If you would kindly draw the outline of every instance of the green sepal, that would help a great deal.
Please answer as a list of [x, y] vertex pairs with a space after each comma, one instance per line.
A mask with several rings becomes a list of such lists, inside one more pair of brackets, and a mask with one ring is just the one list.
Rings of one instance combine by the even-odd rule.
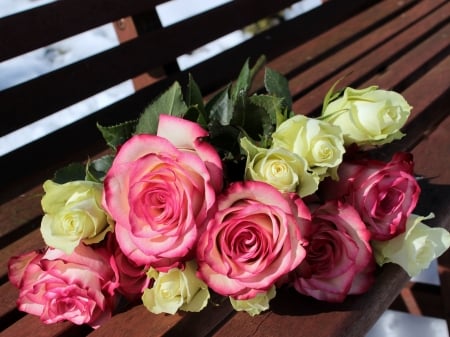
[[[189, 74], [189, 79], [187, 87], [186, 98], [186, 103], [189, 108], [186, 114], [185, 118], [198, 123], [203, 127], [206, 127], [208, 122], [208, 116], [207, 116], [203, 99], [203, 96], [200, 89], [198, 85], [193, 78], [191, 74]], [[197, 115], [195, 120], [192, 119], [193, 113], [191, 110], [192, 106], [196, 108]]]
[[344, 77], [342, 77], [335, 82], [327, 92], [324, 98], [322, 106], [322, 111], [321, 115], [324, 113], [329, 103], [337, 98], [341, 95], [345, 88], [336, 92], [335, 91], [336, 86], [342, 81]]
[[154, 100], [144, 111], [140, 117], [137, 124], [135, 134], [156, 134], [159, 120], [159, 115], [164, 114], [170, 115], [182, 118], [186, 112], [188, 108], [184, 100], [180, 84], [178, 82], [174, 82], [171, 87]]
[[229, 94], [230, 86], [230, 84], [211, 98], [211, 100], [207, 102], [205, 108], [209, 117], [208, 129], [210, 129], [216, 126], [224, 126], [229, 124], [233, 116], [233, 104]]

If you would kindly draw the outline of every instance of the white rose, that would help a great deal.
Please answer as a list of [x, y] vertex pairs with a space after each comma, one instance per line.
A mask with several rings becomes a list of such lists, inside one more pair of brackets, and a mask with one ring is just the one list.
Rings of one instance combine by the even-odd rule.
[[379, 145], [391, 142], [392, 140], [402, 138], [404, 135], [400, 130], [404, 125], [410, 114], [412, 108], [407, 102], [402, 95], [394, 91], [378, 90], [376, 85], [360, 90], [347, 87], [344, 91], [342, 96], [331, 102], [326, 106], [322, 114], [322, 119], [340, 127], [344, 134], [345, 145], [353, 143], [360, 145]]
[[185, 311], [199, 312], [207, 305], [210, 295], [207, 285], [202, 281], [196, 277], [197, 264], [193, 261], [190, 261], [185, 264], [184, 270], [173, 268], [166, 272], [159, 272], [152, 268], [147, 273], [148, 277], [154, 280], [153, 288], [145, 289], [142, 298], [144, 306], [151, 312], [156, 314], [163, 313], [175, 314], [179, 309]]
[[40, 228], [44, 241], [48, 246], [62, 250], [67, 254], [71, 254], [81, 241], [85, 244], [93, 244], [102, 241], [107, 233], [113, 229], [112, 222], [103, 209], [101, 205], [103, 186], [99, 183], [87, 181], [73, 181], [63, 184], [59, 184], [47, 179], [43, 185], [45, 193], [41, 201], [42, 208], [45, 213], [42, 219]]
[[247, 155], [247, 159], [245, 173], [245, 179], [265, 182], [270, 184], [282, 192], [297, 192], [301, 197], [313, 194], [318, 188], [319, 180], [319, 176], [308, 170], [308, 165], [305, 159], [283, 148], [272, 148], [270, 149], [260, 148], [251, 143], [246, 137], [241, 139], [241, 146], [245, 151]]
[[445, 252], [450, 246], [450, 234], [445, 228], [431, 228], [421, 222], [434, 217], [433, 213], [426, 217], [411, 214], [407, 220], [405, 232], [387, 241], [373, 241], [372, 244], [376, 261], [380, 265], [391, 262], [399, 265], [412, 277], [416, 276], [423, 270], [429, 267], [430, 263]]
[[340, 128], [327, 122], [301, 115], [296, 115], [281, 123], [272, 135], [273, 141], [273, 147], [282, 147], [292, 152], [305, 159], [308, 164], [309, 169], [313, 171], [322, 178], [327, 175], [330, 175], [337, 166], [342, 162], [342, 158], [345, 151], [343, 138], [343, 134]]
[[276, 295], [275, 285], [270, 290], [264, 293], [260, 293], [253, 298], [246, 300], [237, 300], [230, 297], [230, 301], [233, 307], [237, 311], [246, 311], [249, 315], [254, 316], [260, 314], [260, 313], [269, 309], [269, 304], [270, 300], [274, 298]]

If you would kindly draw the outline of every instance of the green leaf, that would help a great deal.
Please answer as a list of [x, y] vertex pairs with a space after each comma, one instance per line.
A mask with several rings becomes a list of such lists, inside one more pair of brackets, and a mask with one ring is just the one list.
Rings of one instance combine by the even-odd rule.
[[275, 115], [276, 107], [276, 100], [281, 101], [281, 99], [275, 97], [271, 98], [270, 96], [265, 97], [261, 95], [256, 96], [246, 97], [244, 98], [241, 104], [235, 106], [235, 111], [231, 124], [241, 129], [243, 133], [247, 135], [256, 141], [259, 141], [265, 138], [265, 135], [269, 135], [273, 132], [276, 116], [270, 116]]
[[81, 163], [72, 163], [56, 171], [52, 180], [57, 183], [62, 184], [72, 181], [81, 180], [85, 180], [85, 165]]
[[207, 103], [205, 108], [209, 116], [208, 129], [211, 125], [216, 124], [224, 126], [229, 124], [233, 116], [233, 104], [230, 98], [229, 93], [230, 86], [228, 86], [219, 92]]
[[340, 95], [340, 92], [334, 92], [336, 85], [343, 79], [341, 78], [337, 80], [328, 91], [325, 96], [323, 101], [322, 110], [322, 115], [329, 103]]
[[262, 68], [266, 62], [266, 57], [265, 55], [261, 55], [258, 59], [255, 64], [250, 70], [250, 83], [252, 83], [255, 76]]
[[277, 123], [277, 114], [283, 114], [284, 110], [286, 109], [283, 98], [275, 96], [269, 95], [254, 95], [249, 97], [249, 101], [253, 104], [258, 106], [262, 108], [266, 113], [269, 119], [268, 120], [271, 124], [276, 125]]
[[[190, 110], [194, 105], [197, 109], [198, 113], [197, 120], [193, 120], [190, 116], [188, 119], [193, 121], [197, 121], [200, 125], [205, 126], [207, 125], [208, 121], [203, 100], [203, 97], [199, 87], [193, 78], [191, 74], [189, 74], [189, 80], [187, 88], [186, 102]], [[192, 113], [192, 111], [190, 112], [187, 113]]]
[[116, 151], [118, 147], [122, 144], [132, 136], [135, 130], [137, 124], [137, 120], [128, 121], [123, 123], [112, 126], [105, 127], [97, 123], [97, 127], [102, 134], [108, 146], [109, 146]]
[[242, 67], [238, 77], [232, 88], [231, 94], [231, 98], [233, 103], [237, 100], [238, 96], [247, 95], [250, 85], [251, 85], [250, 80], [250, 75], [249, 60], [247, 59]]
[[269, 94], [274, 95], [280, 97], [284, 99], [284, 103], [289, 111], [292, 107], [292, 97], [289, 89], [288, 80], [280, 73], [270, 68], [266, 68], [265, 73], [264, 81], [266, 90]]
[[258, 59], [253, 67], [249, 69], [249, 59], [246, 60], [243, 66], [237, 79], [232, 88], [231, 98], [233, 103], [234, 103], [238, 100], [239, 96], [247, 96], [248, 94], [255, 76], [260, 69], [261, 69], [263, 65], [266, 61], [266, 57], [263, 55], [258, 58]]
[[158, 125], [159, 117], [160, 114], [165, 114], [179, 117], [183, 117], [187, 110], [187, 106], [184, 101], [181, 88], [178, 82], [174, 82], [171, 87], [150, 104], [144, 111], [140, 117], [136, 129], [136, 134], [156, 134]]
[[111, 155], [107, 155], [88, 163], [85, 168], [86, 176], [86, 180], [90, 181], [99, 182], [103, 182], [105, 176], [108, 171], [112, 165], [115, 156]]

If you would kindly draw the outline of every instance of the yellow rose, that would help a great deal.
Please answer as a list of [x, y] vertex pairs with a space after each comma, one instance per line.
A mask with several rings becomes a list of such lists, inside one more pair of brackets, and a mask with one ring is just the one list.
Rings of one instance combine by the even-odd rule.
[[207, 304], [210, 296], [207, 285], [196, 276], [196, 272], [197, 266], [194, 260], [186, 263], [184, 270], [173, 268], [166, 272], [159, 272], [152, 268], [147, 273], [148, 277], [154, 280], [153, 288], [145, 289], [142, 298], [143, 303], [148, 310], [155, 314], [164, 313], [175, 314], [178, 309], [185, 311], [198, 312], [202, 310]]
[[267, 292], [258, 294], [255, 297], [248, 300], [237, 300], [231, 297], [230, 296], [230, 301], [233, 307], [237, 311], [246, 311], [249, 315], [254, 316], [260, 314], [260, 313], [269, 309], [269, 304], [270, 300], [274, 298], [276, 295], [275, 285]]
[[450, 246], [450, 233], [443, 228], [432, 228], [422, 223], [423, 220], [434, 218], [433, 213], [426, 217], [411, 214], [407, 221], [405, 232], [387, 241], [373, 241], [372, 244], [376, 260], [379, 265], [391, 262], [399, 265], [412, 277], [417, 275], [429, 266], [432, 261], [444, 253]]
[[410, 114], [412, 108], [407, 102], [402, 95], [394, 91], [378, 90], [376, 85], [361, 90], [349, 88], [345, 89], [342, 96], [331, 102], [326, 106], [322, 114], [322, 120], [325, 120], [341, 128], [344, 134], [345, 145], [353, 143], [360, 145], [379, 145], [391, 142], [392, 140], [402, 138], [404, 135], [400, 130], [404, 125]]
[[272, 135], [273, 141], [273, 147], [282, 147], [292, 152], [305, 159], [308, 164], [309, 168], [322, 178], [330, 173], [342, 162], [342, 158], [345, 151], [342, 132], [340, 128], [332, 125], [327, 122], [301, 115], [296, 115], [281, 123]]
[[42, 208], [45, 214], [42, 219], [40, 228], [44, 240], [47, 245], [61, 250], [68, 254], [72, 253], [81, 241], [86, 244], [91, 244], [99, 242], [104, 239], [106, 233], [112, 230], [112, 226], [107, 215], [101, 206], [102, 194], [102, 184], [88, 181], [74, 181], [63, 184], [59, 184], [47, 179], [43, 186], [45, 193], [41, 201]]
[[270, 149], [260, 148], [251, 143], [245, 136], [241, 141], [241, 146], [245, 151], [247, 155], [247, 159], [245, 173], [245, 179], [266, 182], [275, 187], [282, 192], [296, 192], [302, 197], [312, 194], [317, 190], [319, 182], [319, 177], [312, 172], [308, 171], [308, 165], [305, 159], [283, 148], [272, 148]]

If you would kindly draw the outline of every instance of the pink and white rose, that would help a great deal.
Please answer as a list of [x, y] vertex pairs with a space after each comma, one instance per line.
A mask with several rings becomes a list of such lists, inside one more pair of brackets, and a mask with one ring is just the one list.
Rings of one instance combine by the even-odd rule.
[[19, 289], [18, 306], [19, 310], [38, 316], [44, 323], [49, 324], [64, 321], [70, 321], [77, 325], [86, 324], [96, 328], [111, 316], [116, 304], [115, 291], [117, 287], [117, 276], [109, 264], [110, 254], [103, 248], [94, 249], [81, 243], [69, 256], [62, 251], [50, 248], [42, 252], [32, 252], [11, 258], [8, 265], [9, 276], [11, 283]]
[[114, 233], [109, 233], [106, 239], [106, 246], [111, 255], [110, 263], [118, 277], [118, 286], [117, 291], [127, 299], [132, 302], [139, 300], [145, 289], [149, 286], [150, 280], [147, 276], [145, 267], [137, 265], [123, 253], [118, 244]]
[[198, 275], [208, 286], [221, 295], [228, 296], [238, 300], [248, 300], [259, 294], [267, 292], [274, 285], [276, 281], [299, 265], [305, 257], [306, 252], [304, 247], [307, 243], [302, 233], [310, 223], [310, 212], [298, 195], [294, 193], [283, 194], [274, 187], [264, 182], [250, 181], [233, 183], [218, 200], [218, 209], [214, 217], [209, 222], [205, 232], [200, 236], [197, 249], [197, 259], [199, 266]]
[[222, 189], [222, 162], [214, 147], [202, 139], [209, 134], [197, 124], [174, 116], [161, 115], [156, 135], [141, 134], [134, 136], [122, 145], [105, 179], [103, 202], [104, 207], [116, 222], [115, 228], [117, 240], [124, 254], [138, 265], [149, 265], [160, 271], [166, 271], [178, 265], [189, 258], [197, 241], [198, 233], [202, 231], [206, 222], [214, 211], [216, 202], [216, 194]]
[[307, 253], [305, 259], [300, 265], [290, 276], [295, 289], [299, 292], [317, 299], [330, 302], [342, 302], [349, 294], [361, 294], [368, 290], [373, 282], [375, 265], [370, 244], [370, 233], [361, 219], [357, 211], [350, 205], [335, 201], [331, 201], [316, 209], [312, 215], [312, 230], [309, 238], [310, 242], [306, 249]]
[[320, 185], [321, 193], [327, 200], [341, 198], [355, 207], [370, 230], [374, 240], [388, 240], [405, 231], [405, 225], [408, 217], [414, 209], [418, 201], [420, 193], [420, 187], [413, 175], [413, 159], [410, 153], [396, 153], [390, 162], [386, 163], [375, 160], [362, 160], [344, 161], [338, 169], [339, 181], [328, 180]]

